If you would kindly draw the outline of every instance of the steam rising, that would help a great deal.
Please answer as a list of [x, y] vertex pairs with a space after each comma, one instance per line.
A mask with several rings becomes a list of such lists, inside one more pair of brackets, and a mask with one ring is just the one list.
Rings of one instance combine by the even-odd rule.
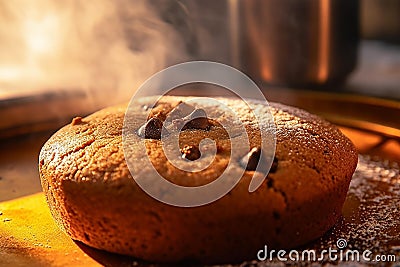
[[171, 22], [160, 16], [160, 9], [174, 10], [174, 17], [184, 21], [184, 10], [177, 1], [153, 1], [137, 0], [133, 1], [123, 0], [114, 1], [108, 0], [85, 1], [75, 0], [67, 1], [45, 0], [22, 0], [10, 1], [2, 0], [0, 4], [0, 41], [1, 45], [0, 56], [0, 90], [64, 89], [73, 88], [83, 89], [97, 106], [105, 105], [128, 100], [139, 85], [152, 74], [166, 66], [189, 59], [186, 50], [188, 46], [181, 34]]

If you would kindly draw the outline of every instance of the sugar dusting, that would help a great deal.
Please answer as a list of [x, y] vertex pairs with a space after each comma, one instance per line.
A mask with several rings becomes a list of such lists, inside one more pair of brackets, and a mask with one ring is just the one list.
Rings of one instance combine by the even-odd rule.
[[[349, 229], [348, 233], [344, 236], [349, 242], [350, 247], [360, 249], [372, 249], [378, 253], [384, 253], [397, 250], [400, 244], [400, 180], [399, 167], [398, 163], [393, 163], [387, 160], [380, 161], [367, 156], [361, 156], [359, 160], [359, 164], [349, 189], [348, 197], [344, 211], [349, 213], [345, 219], [349, 221], [345, 223]], [[354, 205], [358, 202], [358, 207], [349, 205]], [[344, 234], [339, 229], [338, 233]]]
[[[399, 266], [400, 251], [400, 177], [399, 164], [385, 160], [369, 157], [371, 156], [360, 155], [357, 169], [352, 179], [346, 201], [344, 205], [342, 218], [329, 232], [319, 239], [297, 250], [301, 254], [302, 251], [314, 249], [318, 258], [322, 250], [331, 248], [337, 250], [337, 240], [341, 238], [346, 240], [347, 244], [343, 250], [358, 250], [361, 255], [364, 250], [370, 250], [372, 253], [370, 259], [377, 255], [396, 255], [397, 259], [397, 263], [389, 262], [381, 262], [377, 266]], [[260, 267], [269, 266], [349, 266], [363, 266], [372, 264], [376, 265], [376, 262], [336, 261], [329, 260], [326, 254], [322, 261], [280, 261], [276, 258], [262, 262], [254, 260], [234, 265], [229, 264], [225, 265], [215, 265], [213, 266], [245, 267], [256, 266]], [[127, 266], [174, 266], [172, 265], [160, 265], [128, 260], [130, 258], [125, 258]], [[287, 250], [286, 258], [290, 250]], [[256, 259], [256, 250], [254, 257]]]
[[[343, 249], [357, 250], [361, 253], [365, 250], [372, 250], [371, 258], [378, 254], [383, 255], [387, 255], [391, 254], [396, 255], [398, 261], [400, 257], [400, 177], [399, 164], [397, 163], [370, 157], [371, 156], [360, 155], [358, 166], [352, 179], [346, 201], [343, 210], [343, 217], [327, 234], [316, 241], [298, 250], [299, 252], [310, 249], [314, 249], [318, 252], [327, 248], [338, 249], [336, 243], [339, 238], [344, 238], [347, 242], [347, 246]], [[224, 265], [228, 266], [284, 266], [288, 265], [305, 266], [317, 266], [321, 265], [328, 266], [332, 265], [351, 266], [365, 266], [365, 262], [361, 262], [349, 261], [345, 262], [331, 261], [325, 256], [323, 261], [311, 262], [280, 262], [276, 258], [271, 261], [260, 262], [256, 261], [246, 262], [239, 265]]]

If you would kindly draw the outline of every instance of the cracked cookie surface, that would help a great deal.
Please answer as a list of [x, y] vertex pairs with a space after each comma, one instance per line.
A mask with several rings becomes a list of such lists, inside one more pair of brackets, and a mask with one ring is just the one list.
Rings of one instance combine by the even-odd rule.
[[[39, 169], [43, 188], [52, 213], [60, 227], [71, 237], [94, 247], [151, 261], [170, 262], [193, 260], [203, 262], [231, 262], [255, 258], [257, 251], [266, 245], [270, 248], [291, 248], [308, 242], [320, 236], [330, 228], [340, 216], [350, 180], [357, 163], [357, 154], [351, 142], [334, 126], [316, 116], [299, 109], [270, 102], [270, 108], [276, 127], [276, 149], [273, 171], [269, 173], [261, 187], [253, 193], [248, 193], [248, 186], [254, 171], [246, 170], [241, 180], [232, 191], [214, 203], [194, 208], [182, 208], [170, 206], [154, 200], [138, 187], [127, 167], [124, 156], [121, 132], [127, 105], [106, 108], [85, 118], [78, 118], [54, 134], [42, 148], [39, 159]], [[197, 146], [202, 139], [211, 138], [217, 142], [217, 154], [211, 166], [198, 173], [186, 172], [175, 168], [168, 162], [161, 148], [161, 141], [156, 139], [146, 139], [147, 154], [158, 172], [167, 179], [177, 184], [187, 186], [199, 186], [215, 180], [223, 172], [231, 157], [238, 171], [244, 170], [239, 160], [244, 156], [231, 154], [229, 135], [216, 121], [211, 121], [208, 129], [186, 129], [181, 132], [179, 143], [181, 148]], [[184, 97], [163, 97], [154, 108], [149, 107], [155, 98], [144, 98], [137, 101], [130, 112], [131, 120], [136, 130], [143, 126], [134, 120], [137, 114], [147, 114], [150, 110], [150, 117], [156, 116], [163, 121], [179, 102], [189, 99]], [[219, 98], [229, 107], [236, 111], [245, 127], [252, 148], [260, 145], [260, 134], [257, 121], [241, 100]], [[210, 116], [217, 117], [222, 121], [231, 119], [224, 111], [216, 108]], [[133, 175], [137, 176], [146, 171], [138, 157]], [[267, 111], [268, 107], [258, 102], [252, 102], [258, 109]], [[133, 133], [139, 142], [143, 137]], [[135, 151], [134, 143], [131, 151]]]

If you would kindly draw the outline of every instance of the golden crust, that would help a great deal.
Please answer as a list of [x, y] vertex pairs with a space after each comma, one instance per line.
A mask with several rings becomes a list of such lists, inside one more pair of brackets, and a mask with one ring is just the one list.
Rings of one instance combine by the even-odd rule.
[[[104, 109], [64, 127], [51, 137], [42, 149], [39, 158], [40, 177], [52, 214], [62, 229], [73, 238], [94, 247], [151, 261], [170, 262], [188, 260], [195, 260], [203, 262], [229, 262], [255, 258], [257, 251], [267, 244], [269, 248], [290, 248], [306, 243], [320, 236], [330, 228], [339, 218], [351, 178], [357, 163], [357, 154], [353, 145], [336, 127], [316, 116], [296, 108], [270, 103], [276, 126], [276, 155], [278, 165], [275, 173], [270, 173], [260, 188], [252, 194], [247, 191], [253, 171], [246, 171], [241, 180], [231, 192], [216, 202], [196, 208], [180, 208], [167, 205], [155, 200], [142, 191], [133, 180], [125, 162], [121, 133], [126, 109], [125, 105]], [[216, 138], [219, 149], [213, 164], [199, 175], [178, 170], [168, 163], [161, 149], [159, 140], [147, 140], [146, 145], [149, 157], [160, 174], [175, 183], [190, 186], [197, 186], [212, 181], [223, 172], [231, 155], [229, 138], [222, 129], [215, 125], [209, 131], [197, 130], [185, 130], [180, 136], [183, 144], [195, 144], [205, 137]], [[260, 143], [260, 136], [251, 114], [236, 100], [220, 98], [230, 107], [236, 110], [243, 121], [252, 147]], [[156, 109], [162, 116], [171, 110], [181, 98], [165, 96]], [[143, 108], [155, 98], [145, 98], [138, 101], [132, 112], [148, 112]], [[253, 103], [260, 109], [268, 109], [261, 104]], [[221, 119], [228, 119], [220, 112]]]

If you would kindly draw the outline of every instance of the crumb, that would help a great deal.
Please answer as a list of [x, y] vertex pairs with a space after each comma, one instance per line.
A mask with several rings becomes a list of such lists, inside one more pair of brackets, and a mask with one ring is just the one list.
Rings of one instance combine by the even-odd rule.
[[72, 119], [71, 125], [76, 125], [82, 123], [82, 117], [76, 117]]

